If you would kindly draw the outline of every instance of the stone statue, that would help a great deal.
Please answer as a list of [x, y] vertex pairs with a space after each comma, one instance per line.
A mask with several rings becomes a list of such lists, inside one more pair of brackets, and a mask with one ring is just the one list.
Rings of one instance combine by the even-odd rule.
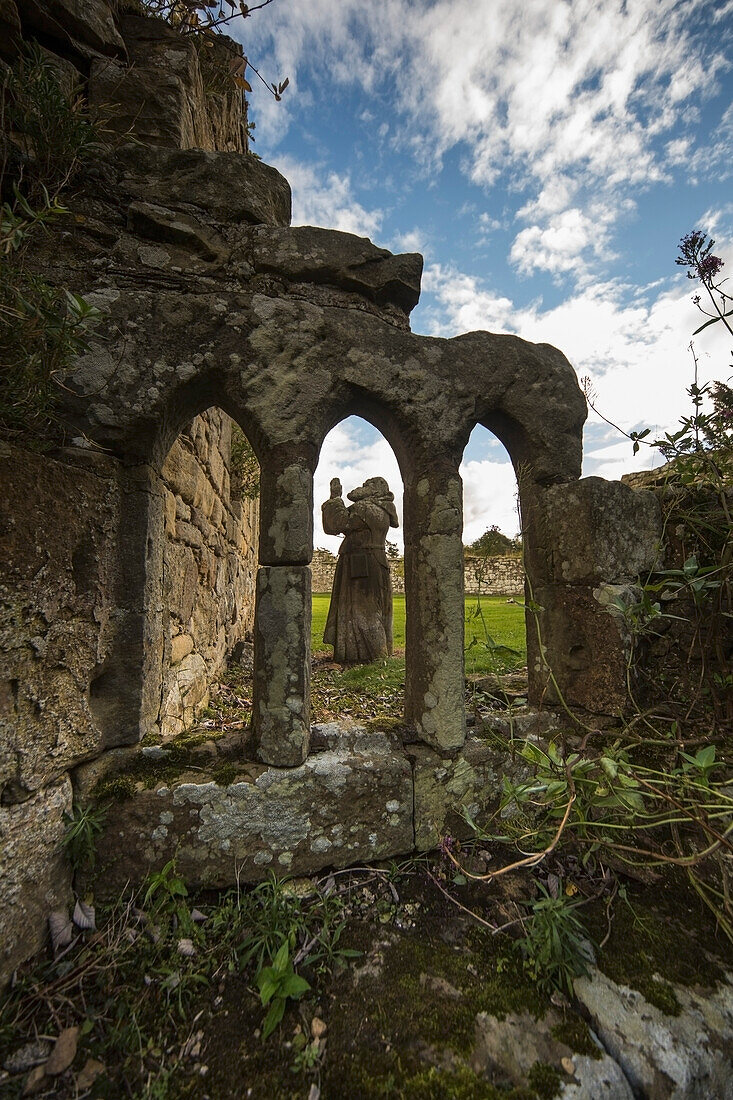
[[339, 549], [328, 616], [323, 641], [334, 646], [334, 660], [342, 664], [365, 663], [390, 655], [392, 651], [392, 597], [390, 573], [385, 550], [385, 541], [389, 528], [399, 526], [393, 495], [385, 478], [373, 477], [347, 495], [353, 503], [349, 508], [343, 503], [341, 482], [334, 478], [330, 484], [331, 498], [322, 505], [322, 520], [325, 533], [346, 535]]

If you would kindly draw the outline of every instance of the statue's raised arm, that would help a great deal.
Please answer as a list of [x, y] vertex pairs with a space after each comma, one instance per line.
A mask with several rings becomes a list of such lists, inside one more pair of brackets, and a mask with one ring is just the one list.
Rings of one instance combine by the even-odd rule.
[[323, 527], [326, 534], [344, 534], [335, 573], [331, 601], [323, 641], [334, 646], [334, 659], [343, 664], [366, 663], [392, 654], [392, 598], [390, 572], [385, 550], [385, 542], [388, 529], [399, 525], [393, 496], [385, 479], [376, 477], [367, 480], [347, 496], [353, 503], [348, 507], [344, 504], [340, 480], [332, 479], [330, 488], [331, 496], [322, 506]]

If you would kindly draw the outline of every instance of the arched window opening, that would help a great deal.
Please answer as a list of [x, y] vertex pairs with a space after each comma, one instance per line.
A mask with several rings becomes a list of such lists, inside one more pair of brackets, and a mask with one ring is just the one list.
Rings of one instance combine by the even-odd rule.
[[159, 728], [163, 745], [177, 739], [191, 749], [204, 744], [215, 758], [208, 763], [225, 765], [227, 753], [249, 730], [252, 705], [252, 655], [259, 512], [259, 464], [243, 430], [222, 410], [213, 406], [193, 419], [177, 436], [159, 472], [164, 496], [162, 663], [162, 683]]
[[333, 428], [324, 441], [314, 477], [314, 554], [312, 564], [312, 722], [321, 723], [345, 718], [385, 729], [399, 726], [403, 722], [404, 702], [406, 606], [405, 599], [403, 518], [402, 509], [403, 483], [397, 459], [387, 440], [372, 424], [358, 416], [349, 416]]
[[465, 670], [469, 686], [478, 687], [505, 700], [507, 695], [526, 695], [526, 635], [524, 611], [524, 580], [522, 536], [516, 476], [509, 456], [501, 442], [481, 425], [474, 427], [465, 450], [460, 470], [464, 488]]

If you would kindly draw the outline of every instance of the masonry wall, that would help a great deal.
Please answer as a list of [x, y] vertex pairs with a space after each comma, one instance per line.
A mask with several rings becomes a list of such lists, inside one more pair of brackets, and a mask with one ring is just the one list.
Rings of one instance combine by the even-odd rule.
[[[490, 595], [523, 596], [524, 592], [524, 571], [521, 558], [496, 556], [487, 558], [466, 558], [464, 568], [464, 588], [467, 595], [481, 594]], [[319, 548], [314, 553], [311, 566], [313, 593], [331, 593], [337, 558], [327, 550]], [[404, 560], [400, 558], [390, 562], [393, 593], [405, 593]]]
[[168, 616], [165, 676], [160, 718], [161, 735], [167, 739], [190, 726], [208, 700], [210, 685], [223, 669], [227, 656], [238, 642], [251, 636], [254, 618], [258, 501], [231, 498], [230, 488], [231, 419], [219, 410], [213, 409], [195, 419], [173, 444], [162, 470], [167, 538], [164, 560], [164, 608]]

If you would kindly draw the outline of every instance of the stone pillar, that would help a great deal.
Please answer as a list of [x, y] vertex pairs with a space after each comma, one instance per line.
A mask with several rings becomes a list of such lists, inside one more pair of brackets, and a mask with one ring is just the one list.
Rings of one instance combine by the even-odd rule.
[[302, 764], [308, 754], [310, 729], [310, 679], [311, 579], [309, 566], [263, 566], [258, 571], [256, 597], [254, 643], [254, 693], [253, 722], [255, 737], [255, 751], [258, 759], [272, 766], [296, 766]]
[[465, 739], [464, 672], [464, 620], [462, 518], [462, 482], [455, 465], [444, 462], [435, 464], [405, 484], [405, 584], [407, 607], [406, 647], [406, 720], [416, 728], [422, 740], [437, 750], [449, 754], [459, 751]]
[[255, 752], [258, 759], [271, 766], [298, 766], [308, 754], [310, 727], [310, 676], [311, 580], [309, 567], [313, 545], [313, 471], [317, 456], [297, 447], [287, 446], [275, 449], [262, 459], [260, 506], [260, 567], [257, 580], [254, 639], [253, 727]]

